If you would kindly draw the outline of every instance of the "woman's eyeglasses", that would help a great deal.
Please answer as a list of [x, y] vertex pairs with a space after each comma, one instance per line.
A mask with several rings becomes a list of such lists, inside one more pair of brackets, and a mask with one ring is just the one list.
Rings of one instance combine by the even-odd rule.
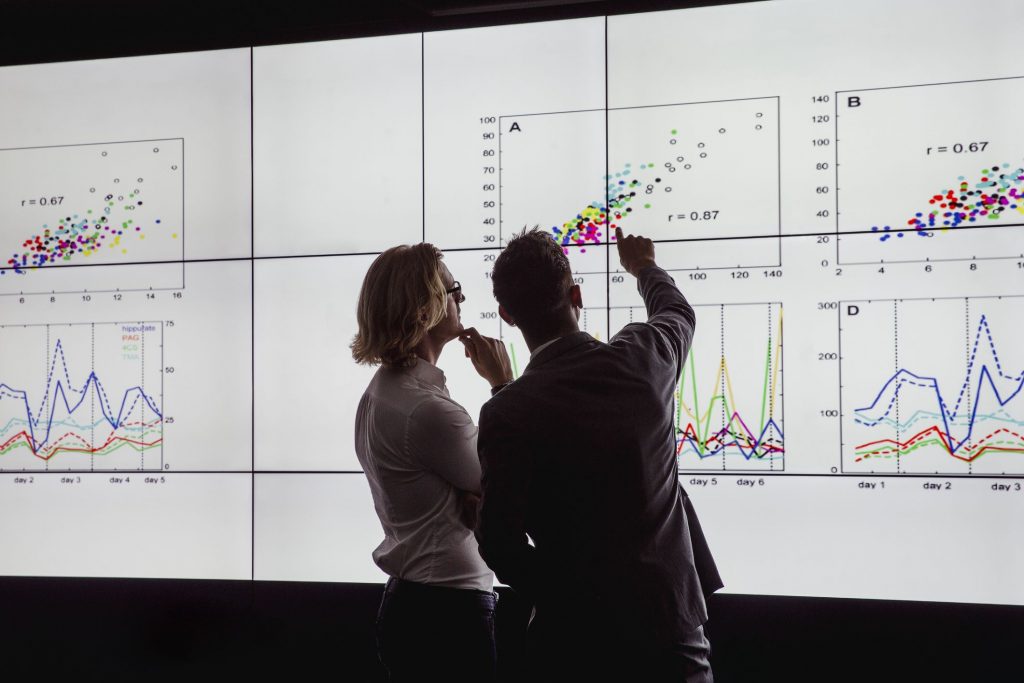
[[456, 280], [453, 282], [453, 286], [446, 290], [446, 294], [453, 294], [456, 303], [461, 303], [465, 300], [465, 296], [462, 293], [462, 288], [460, 282]]

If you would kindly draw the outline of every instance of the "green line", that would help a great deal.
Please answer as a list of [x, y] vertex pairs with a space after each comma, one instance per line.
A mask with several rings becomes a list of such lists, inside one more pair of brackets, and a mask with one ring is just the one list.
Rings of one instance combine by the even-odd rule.
[[[161, 426], [151, 426], [144, 427], [132, 426], [133, 427], [124, 426], [119, 428], [132, 437], [143, 441], [150, 436], [161, 434]], [[53, 422], [52, 425], [63, 424], [75, 428], [79, 431], [88, 431], [89, 425], [82, 426], [73, 424]], [[0, 430], [0, 438], [4, 438], [5, 430]], [[18, 443], [28, 443], [25, 441], [18, 441], [11, 444]]]
[[[696, 431], [693, 446], [701, 456], [707, 453], [711, 430], [717, 415], [716, 407], [719, 401], [726, 416], [726, 422], [722, 426], [722, 439], [727, 440], [734, 440], [746, 447], [754, 448], [745, 430], [736, 426], [732, 418], [736, 410], [730, 403], [728, 390], [724, 389], [728, 370], [724, 359], [720, 359], [718, 376], [706, 409], [701, 400], [696, 375], [697, 363], [692, 348], [677, 384], [676, 399], [675, 423], [677, 435], [682, 431], [683, 397], [686, 393], [686, 378], [689, 373], [692, 390], [693, 429]], [[773, 338], [770, 334], [765, 348], [763, 380], [759, 423], [754, 439], [764, 431], [766, 420], [771, 420], [771, 404], [775, 390], [772, 386], [772, 356], [774, 349]], [[780, 459], [782, 455], [772, 455], [763, 451], [754, 455], [758, 459]], [[705, 418], [700, 422], [700, 412], [705, 409]], [[720, 393], [716, 393], [719, 387], [724, 388]]]
[[[156, 443], [149, 445], [139, 445], [126, 441], [122, 441], [115, 445], [100, 450], [91, 454], [100, 456], [107, 455], [117, 451], [124, 447], [127, 447], [139, 452], [159, 447], [161, 443]], [[24, 448], [30, 450], [28, 442], [20, 441], [0, 451], [0, 456], [9, 454], [19, 448]], [[62, 453], [84, 455], [89, 455], [88, 451], [77, 449], [72, 449], [58, 448], [57, 452]]]
[[[908, 447], [900, 449], [892, 448], [889, 453], [881, 454], [876, 454], [872, 453], [873, 449], [856, 450], [854, 455], [863, 455], [867, 458], [876, 459], [890, 459], [896, 456], [896, 450], [901, 455], [905, 455], [924, 447], [931, 447], [938, 446], [949, 454], [949, 450], [944, 442], [939, 437], [918, 442]], [[1002, 452], [1024, 453], [1024, 448], [1019, 448], [1019, 441], [1004, 440], [989, 443], [985, 446], [996, 446], [1003, 445], [1018, 446], [1018, 448], [1001, 451]], [[969, 460], [973, 460], [985, 454], [970, 456]]]
[[762, 394], [762, 401], [760, 415], [760, 422], [758, 428], [759, 435], [763, 431], [765, 424], [765, 411], [767, 391], [769, 382], [769, 374], [771, 353], [772, 349], [771, 336], [769, 335], [767, 347], [767, 351], [765, 363], [765, 370]]
[[513, 376], [516, 380], [519, 376], [514, 344], [510, 343], [509, 345], [511, 358]]
[[[696, 364], [695, 357], [691, 350], [690, 360], [691, 382], [693, 386], [694, 405], [695, 417], [694, 424], [699, 431], [700, 427], [699, 421], [698, 396], [695, 368]], [[705, 441], [704, 436], [698, 433], [697, 436], [700, 443]]]
[[[685, 364], [677, 384], [677, 389], [675, 393], [676, 407], [676, 412], [675, 421], [676, 431], [678, 434], [681, 423], [681, 417], [683, 408], [682, 404], [686, 372], [686, 367]], [[688, 358], [687, 363], [690, 362]]]

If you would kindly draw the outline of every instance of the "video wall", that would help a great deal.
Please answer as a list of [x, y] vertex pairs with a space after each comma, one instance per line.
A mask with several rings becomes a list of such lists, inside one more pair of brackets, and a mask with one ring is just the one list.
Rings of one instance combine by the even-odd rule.
[[[1018, 521], [1024, 518], [1024, 143], [1017, 114], [1024, 108], [1024, 77], [1014, 42], [1024, 6], [995, 0], [977, 22], [962, 2], [784, 1], [300, 44], [0, 68], [0, 575], [154, 577], [360, 582], [384, 581], [369, 555], [383, 537], [353, 446], [354, 408], [374, 371], [351, 360], [357, 293], [369, 263], [391, 245], [428, 241], [438, 246], [465, 294], [462, 322], [505, 341], [518, 376], [530, 358], [522, 337], [497, 317], [488, 275], [510, 234], [536, 224], [565, 248], [584, 297], [580, 326], [601, 341], [646, 315], [633, 278], [621, 270], [610, 235], [616, 227], [655, 239], [657, 257], [697, 309], [697, 333], [674, 399], [679, 475], [700, 516], [729, 593], [1024, 604], [1024, 554]], [[451, 394], [475, 417], [490, 390], [455, 343], [440, 358]]]

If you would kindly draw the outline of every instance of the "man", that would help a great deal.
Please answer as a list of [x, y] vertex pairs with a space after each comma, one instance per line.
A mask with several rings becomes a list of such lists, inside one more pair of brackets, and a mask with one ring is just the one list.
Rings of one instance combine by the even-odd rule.
[[694, 312], [669, 275], [655, 263], [653, 242], [641, 237], [625, 237], [615, 230], [622, 267], [636, 278], [648, 312], [648, 322], [628, 325], [605, 344], [578, 330], [578, 319], [583, 303], [562, 248], [541, 231], [526, 231], [512, 239], [495, 263], [492, 281], [502, 320], [521, 329], [532, 356], [522, 376], [491, 398], [481, 410], [478, 445], [483, 477], [483, 497], [477, 531], [481, 555], [499, 578], [534, 602], [535, 614], [530, 626], [528, 660], [534, 679], [563, 680], [711, 681], [710, 646], [702, 631], [707, 617], [705, 597], [723, 586], [690, 501], [678, 482], [671, 398], [694, 332]]

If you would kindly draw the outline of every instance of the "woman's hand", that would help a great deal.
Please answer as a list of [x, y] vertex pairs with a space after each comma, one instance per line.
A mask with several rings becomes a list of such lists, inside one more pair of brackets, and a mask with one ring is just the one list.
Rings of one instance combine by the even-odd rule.
[[511, 363], [504, 344], [501, 340], [483, 336], [474, 327], [464, 328], [459, 337], [465, 348], [466, 356], [471, 359], [474, 367], [480, 376], [489, 382], [492, 388], [513, 381]]

